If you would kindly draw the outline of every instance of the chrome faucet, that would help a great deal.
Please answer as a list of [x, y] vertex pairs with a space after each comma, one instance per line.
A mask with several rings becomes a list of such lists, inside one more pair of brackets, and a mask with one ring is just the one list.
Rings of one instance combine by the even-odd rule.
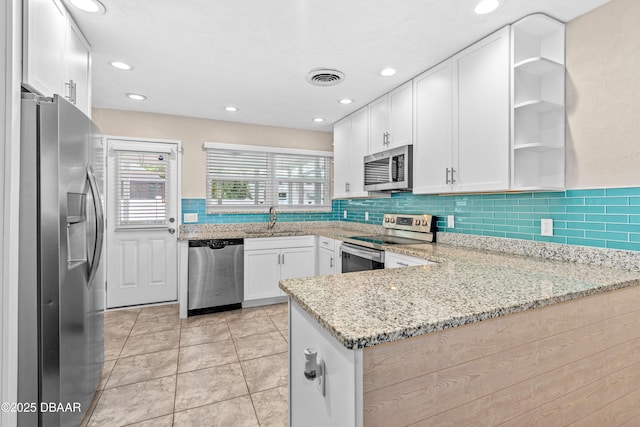
[[268, 229], [272, 230], [276, 223], [277, 219], [277, 214], [275, 208], [275, 206], [271, 206], [269, 209], [268, 225]]

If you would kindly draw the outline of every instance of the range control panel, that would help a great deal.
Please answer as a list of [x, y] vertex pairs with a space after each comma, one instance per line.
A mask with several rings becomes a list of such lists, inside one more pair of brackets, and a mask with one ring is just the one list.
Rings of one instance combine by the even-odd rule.
[[435, 231], [436, 217], [428, 214], [422, 214], [418, 215], [414, 214], [385, 214], [383, 218], [383, 226], [384, 228], [417, 232], [430, 232]]

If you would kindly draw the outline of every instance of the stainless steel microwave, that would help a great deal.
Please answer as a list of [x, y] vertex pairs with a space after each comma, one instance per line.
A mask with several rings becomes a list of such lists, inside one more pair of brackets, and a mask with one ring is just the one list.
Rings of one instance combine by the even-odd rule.
[[369, 155], [364, 157], [364, 190], [369, 191], [410, 191], [412, 188], [412, 145], [405, 145]]

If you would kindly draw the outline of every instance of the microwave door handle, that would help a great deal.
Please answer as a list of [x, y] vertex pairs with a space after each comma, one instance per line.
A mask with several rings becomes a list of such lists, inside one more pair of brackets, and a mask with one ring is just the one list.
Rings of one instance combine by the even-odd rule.
[[394, 156], [390, 156], [389, 159], [389, 169], [388, 167], [389, 175], [389, 181], [387, 182], [394, 182]]

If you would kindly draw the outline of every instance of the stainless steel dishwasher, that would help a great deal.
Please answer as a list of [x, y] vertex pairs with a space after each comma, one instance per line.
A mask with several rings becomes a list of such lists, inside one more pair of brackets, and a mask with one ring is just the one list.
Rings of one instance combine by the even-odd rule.
[[240, 308], [243, 300], [244, 276], [244, 244], [243, 239], [212, 239], [189, 241], [188, 260], [188, 315], [194, 315]]

